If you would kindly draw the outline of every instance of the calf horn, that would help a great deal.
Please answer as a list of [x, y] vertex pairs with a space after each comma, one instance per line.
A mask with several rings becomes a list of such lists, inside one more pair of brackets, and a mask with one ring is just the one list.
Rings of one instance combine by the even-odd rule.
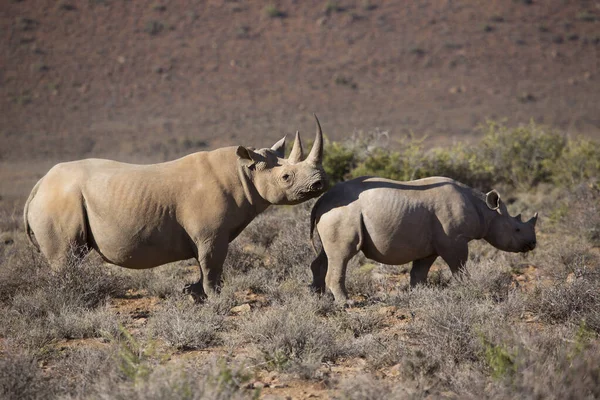
[[316, 120], [317, 128], [316, 137], [310, 152], [306, 160], [310, 163], [314, 165], [321, 165], [323, 156], [323, 144], [322, 129], [316, 114], [314, 114]]
[[303, 149], [300, 137], [298, 131], [296, 131], [296, 134], [294, 143], [288, 159], [290, 163], [294, 164], [302, 161], [303, 155]]

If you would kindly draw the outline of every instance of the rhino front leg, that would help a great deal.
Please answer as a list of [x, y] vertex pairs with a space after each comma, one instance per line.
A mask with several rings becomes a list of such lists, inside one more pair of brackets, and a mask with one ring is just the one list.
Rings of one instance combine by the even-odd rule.
[[311, 269], [313, 277], [313, 281], [311, 287], [316, 293], [323, 294], [325, 291], [325, 280], [328, 268], [328, 263], [327, 256], [324, 250], [322, 248], [318, 255], [312, 263], [311, 265]]
[[463, 270], [466, 263], [468, 259], [468, 243], [465, 241], [456, 241], [451, 244], [439, 247], [438, 252], [439, 256], [448, 264], [453, 275]]
[[199, 264], [200, 274], [200, 278], [198, 282], [191, 284], [186, 285], [183, 290], [184, 293], [191, 295], [195, 302], [199, 303], [204, 301], [207, 297], [203, 287], [203, 273], [201, 268]]
[[220, 240], [210, 243], [206, 243], [202, 246], [198, 246], [198, 259], [201, 269], [201, 281], [204, 291], [208, 297], [214, 296], [220, 289], [222, 281], [222, 276], [223, 264], [227, 255], [228, 245], [228, 239]]
[[432, 256], [417, 260], [412, 261], [412, 268], [410, 272], [410, 286], [414, 287], [418, 284], [426, 284], [427, 280], [428, 273], [433, 263], [437, 259], [438, 255], [437, 254]]

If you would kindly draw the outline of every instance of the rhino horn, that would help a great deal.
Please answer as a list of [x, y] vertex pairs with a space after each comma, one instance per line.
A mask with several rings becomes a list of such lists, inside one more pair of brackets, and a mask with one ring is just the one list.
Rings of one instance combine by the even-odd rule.
[[285, 135], [284, 137], [274, 144], [271, 148], [271, 150], [272, 150], [276, 153], [277, 157], [282, 158], [284, 157], [285, 147]]
[[293, 164], [297, 163], [302, 161], [303, 155], [303, 149], [301, 140], [298, 131], [296, 131], [295, 141], [294, 141], [292, 149], [289, 156], [289, 162]]
[[323, 140], [322, 129], [319, 121], [315, 113], [314, 115], [316, 120], [317, 128], [315, 141], [307, 158], [306, 161], [314, 165], [321, 165], [323, 156]]
[[527, 222], [531, 224], [532, 224], [534, 227], [537, 221], [538, 215], [537, 211], [532, 218]]

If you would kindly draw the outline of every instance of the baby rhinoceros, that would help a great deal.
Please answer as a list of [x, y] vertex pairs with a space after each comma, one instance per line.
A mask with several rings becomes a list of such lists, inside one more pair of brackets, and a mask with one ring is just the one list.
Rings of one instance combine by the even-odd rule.
[[430, 267], [439, 255], [447, 263], [453, 273], [461, 270], [468, 258], [468, 242], [474, 239], [483, 239], [500, 250], [512, 252], [528, 252], [536, 247], [535, 227], [537, 214], [527, 222], [523, 222], [520, 215], [511, 218], [497, 191], [493, 190], [485, 194], [449, 178], [433, 177], [413, 181], [403, 182], [374, 177], [361, 177], [335, 185], [315, 203], [311, 215], [311, 241], [315, 225], [322, 243], [322, 249], [311, 265], [313, 276], [312, 288], [323, 294], [326, 285], [339, 303], [347, 301], [345, 282], [347, 262], [360, 251], [368, 258], [381, 263], [397, 265], [413, 262], [410, 277], [411, 286], [426, 282]]

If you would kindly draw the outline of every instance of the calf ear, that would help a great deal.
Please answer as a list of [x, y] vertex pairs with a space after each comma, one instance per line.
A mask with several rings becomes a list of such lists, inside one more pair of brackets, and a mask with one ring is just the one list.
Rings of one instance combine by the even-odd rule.
[[240, 164], [247, 167], [251, 167], [255, 165], [256, 161], [258, 158], [258, 154], [255, 153], [255, 152], [248, 148], [242, 146], [238, 146], [236, 153], [238, 157]]
[[286, 137], [284, 136], [283, 138], [274, 144], [271, 148], [276, 154], [278, 158], [284, 158], [285, 154], [285, 143]]
[[495, 190], [492, 190], [486, 194], [486, 203], [488, 207], [492, 210], [497, 210], [500, 206], [500, 201], [501, 201], [499, 193]]

